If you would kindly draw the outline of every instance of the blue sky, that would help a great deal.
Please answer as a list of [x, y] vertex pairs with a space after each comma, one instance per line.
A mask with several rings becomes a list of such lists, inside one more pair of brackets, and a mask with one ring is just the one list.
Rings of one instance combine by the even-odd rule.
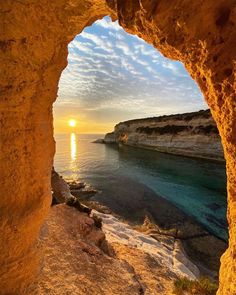
[[55, 129], [60, 132], [68, 118], [75, 118], [81, 127], [79, 131], [83, 132], [107, 132], [118, 122], [129, 119], [192, 111], [208, 108], [200, 91], [181, 63], [167, 59], [155, 49], [136, 36], [127, 34], [116, 22], [112, 23], [108, 16], [103, 19], [95, 22], [92, 26], [88, 27], [69, 44], [68, 66], [63, 72], [60, 80], [58, 98], [54, 106]]

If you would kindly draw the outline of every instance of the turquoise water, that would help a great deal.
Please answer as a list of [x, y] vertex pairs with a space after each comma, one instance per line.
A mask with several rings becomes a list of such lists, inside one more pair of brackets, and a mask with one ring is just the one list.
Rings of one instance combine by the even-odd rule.
[[104, 136], [98, 135], [77, 135], [73, 133], [71, 134], [58, 134], [54, 137], [57, 143], [56, 154], [54, 162], [55, 169], [67, 179], [78, 179], [89, 183], [104, 190], [108, 185], [110, 190], [112, 183], [108, 181], [111, 177], [121, 179], [120, 176], [130, 178], [145, 185], [161, 196], [173, 203], [187, 214], [193, 217], [207, 228], [210, 232], [223, 239], [227, 239], [228, 235], [227, 231], [226, 214], [226, 183], [225, 166], [220, 163], [165, 154], [157, 152], [123, 146], [96, 144], [91, 141]]

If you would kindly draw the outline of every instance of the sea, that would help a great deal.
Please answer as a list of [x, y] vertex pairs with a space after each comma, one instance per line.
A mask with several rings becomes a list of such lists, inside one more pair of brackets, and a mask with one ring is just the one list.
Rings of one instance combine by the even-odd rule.
[[[173, 155], [144, 149], [125, 146], [120, 146], [113, 144], [107, 145], [103, 144], [93, 143], [96, 139], [105, 137], [100, 134], [81, 134], [71, 133], [69, 134], [55, 134], [56, 146], [56, 153], [54, 161], [54, 166], [57, 172], [61, 174], [66, 180], [77, 180], [88, 183], [96, 189], [111, 193], [116, 192], [117, 186], [124, 185], [123, 180], [127, 178], [126, 184], [129, 180], [143, 185], [170, 202], [187, 214], [192, 217], [210, 232], [216, 236], [226, 241], [228, 238], [228, 231], [226, 217], [227, 197], [225, 164], [203, 159], [197, 159]], [[112, 179], [117, 181], [109, 181]]]

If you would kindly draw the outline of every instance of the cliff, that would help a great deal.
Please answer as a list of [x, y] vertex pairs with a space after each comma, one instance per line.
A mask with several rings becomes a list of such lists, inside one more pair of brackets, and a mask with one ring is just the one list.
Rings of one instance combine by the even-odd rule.
[[209, 110], [203, 110], [196, 112], [188, 113], [157, 117], [125, 121], [116, 125], [113, 133], [109, 133], [105, 136], [104, 141], [106, 143], [120, 143], [122, 144], [155, 150], [161, 152], [194, 157], [218, 160], [223, 162], [224, 158], [223, 151], [218, 130]]

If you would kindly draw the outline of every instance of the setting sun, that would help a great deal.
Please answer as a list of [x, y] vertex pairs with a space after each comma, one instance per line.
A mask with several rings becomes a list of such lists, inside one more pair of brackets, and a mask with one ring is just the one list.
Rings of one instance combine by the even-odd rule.
[[76, 120], [72, 119], [71, 118], [68, 122], [69, 126], [71, 127], [75, 127], [76, 125]]

